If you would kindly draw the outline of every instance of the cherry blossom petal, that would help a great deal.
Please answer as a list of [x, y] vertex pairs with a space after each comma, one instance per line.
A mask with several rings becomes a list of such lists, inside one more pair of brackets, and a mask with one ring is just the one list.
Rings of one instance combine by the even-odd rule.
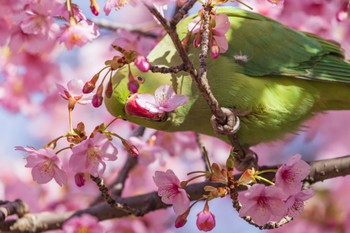
[[228, 42], [225, 36], [214, 36], [216, 41], [219, 48], [220, 53], [225, 53], [228, 49]]
[[48, 167], [46, 163], [41, 163], [32, 168], [32, 174], [33, 180], [40, 184], [44, 184], [49, 182], [53, 178], [54, 174], [54, 170], [50, 169], [48, 169]]
[[138, 94], [136, 99], [136, 103], [141, 107], [151, 112], [152, 113], [162, 113], [162, 111], [157, 108], [157, 106], [156, 101], [154, 96], [150, 94]]
[[222, 36], [225, 37], [226, 32], [229, 30], [230, 26], [230, 24], [228, 16], [225, 14], [218, 14], [220, 15], [216, 15], [215, 19], [216, 25], [214, 29], [213, 27], [213, 31], [214, 35], [218, 36]]
[[178, 194], [173, 198], [172, 202], [174, 211], [176, 215], [179, 215], [184, 213], [188, 208], [190, 204], [190, 201], [186, 192], [184, 189], [180, 189]]
[[283, 190], [288, 194], [294, 194], [300, 191], [302, 185], [301, 181], [306, 178], [310, 171], [310, 165], [305, 162], [306, 161], [301, 160], [301, 156], [299, 155], [295, 155], [287, 161], [287, 163], [282, 165], [277, 171], [276, 174], [276, 179], [275, 183], [277, 187], [279, 187]]

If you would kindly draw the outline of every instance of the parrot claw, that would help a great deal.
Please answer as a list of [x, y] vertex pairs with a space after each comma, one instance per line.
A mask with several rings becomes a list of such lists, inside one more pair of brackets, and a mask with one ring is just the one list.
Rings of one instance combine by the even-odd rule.
[[234, 155], [235, 163], [235, 168], [240, 171], [245, 171], [245, 170], [253, 167], [253, 168], [257, 169], [258, 167], [258, 157], [256, 153], [248, 148], [244, 148], [244, 154], [245, 155], [241, 156], [238, 154], [237, 153], [235, 157]]
[[221, 124], [214, 115], [211, 117], [210, 121], [212, 126], [214, 130], [217, 134], [228, 135], [232, 135], [236, 133], [239, 130], [240, 126], [240, 120], [238, 116], [236, 115], [234, 110], [232, 109], [225, 108], [221, 108], [226, 116], [226, 120], [225, 124]]

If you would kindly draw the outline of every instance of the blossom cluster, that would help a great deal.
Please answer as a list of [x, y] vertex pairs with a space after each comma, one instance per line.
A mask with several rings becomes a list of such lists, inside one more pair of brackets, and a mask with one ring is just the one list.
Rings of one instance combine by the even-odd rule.
[[[238, 199], [241, 205], [239, 212], [240, 217], [249, 216], [257, 224], [261, 226], [265, 225], [270, 221], [278, 221], [287, 216], [294, 218], [300, 214], [304, 208], [304, 202], [315, 194], [312, 189], [302, 190], [302, 182], [310, 172], [310, 167], [306, 162], [302, 160], [300, 155], [295, 155], [284, 164], [280, 166], [276, 172], [275, 183], [269, 186], [260, 183], [256, 183], [256, 179], [260, 179], [259, 172], [255, 172], [254, 169], [249, 169], [243, 173], [237, 185], [247, 185], [249, 189], [240, 193]], [[175, 227], [181, 227], [185, 225], [191, 208], [189, 198], [184, 188], [188, 182], [180, 182], [178, 178], [172, 170], [167, 170], [166, 172], [156, 171], [153, 179], [158, 188], [158, 194], [163, 202], [166, 204], [172, 205], [177, 218], [175, 222]], [[216, 224], [215, 216], [209, 210], [208, 200], [219, 197], [225, 196], [228, 192], [226, 188], [217, 188], [206, 186], [205, 190], [210, 193], [206, 198], [206, 202], [203, 211], [197, 214], [197, 219], [196, 223], [199, 230], [206, 231], [212, 230]], [[227, 171], [214, 163], [211, 168], [210, 181], [227, 184]], [[253, 182], [255, 183], [251, 186], [248, 184]], [[264, 173], [261, 170], [260, 174]]]
[[300, 155], [294, 155], [288, 162], [284, 164], [277, 170], [275, 180], [275, 185], [267, 186], [263, 184], [254, 184], [246, 191], [239, 194], [239, 200], [242, 206], [239, 212], [239, 216], [250, 216], [256, 224], [263, 225], [270, 221], [278, 221], [286, 216], [295, 217], [304, 210], [304, 202], [312, 196], [313, 196], [313, 189], [302, 190], [302, 182], [310, 172], [310, 166], [302, 160]]
[[[117, 148], [111, 143], [105, 135], [101, 134], [97, 134], [93, 138], [89, 138], [78, 144], [72, 148], [72, 154], [69, 160], [69, 167], [75, 174], [78, 187], [84, 185], [85, 180], [83, 174], [86, 174], [96, 176], [100, 176], [106, 171], [106, 165], [105, 161], [113, 161], [117, 159], [116, 156], [118, 152]], [[17, 147], [17, 150], [26, 151], [29, 154], [25, 158], [27, 162], [26, 167], [32, 168], [32, 175], [34, 180], [40, 184], [46, 183], [53, 179], [61, 186], [67, 182], [67, 176], [61, 165], [62, 161], [54, 150], [50, 148], [45, 148], [37, 150], [33, 148], [23, 147]], [[83, 177], [80, 180], [79, 177]]]
[[[228, 49], [228, 42], [225, 34], [230, 29], [230, 23], [227, 15], [223, 14], [217, 15], [214, 10], [210, 12], [209, 27], [209, 42], [210, 54], [213, 59], [216, 59], [220, 53], [225, 53]], [[195, 48], [199, 48], [201, 41], [201, 36], [204, 24], [203, 25], [203, 20], [201, 17], [201, 11], [198, 17], [191, 22], [188, 26], [189, 35], [194, 34], [193, 44]]]

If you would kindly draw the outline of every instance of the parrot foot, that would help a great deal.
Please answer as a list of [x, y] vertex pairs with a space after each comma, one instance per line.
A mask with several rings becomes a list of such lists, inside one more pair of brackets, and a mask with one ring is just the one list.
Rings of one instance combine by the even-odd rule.
[[257, 169], [258, 167], [258, 157], [256, 153], [248, 148], [243, 148], [243, 152], [244, 154], [243, 156], [239, 154], [238, 153], [234, 155], [235, 162], [234, 164], [236, 169], [240, 171], [245, 171], [245, 170], [253, 167], [253, 168]]
[[233, 109], [223, 108], [221, 108], [223, 112], [226, 116], [226, 122], [223, 124], [219, 122], [217, 118], [213, 115], [210, 120], [212, 126], [214, 130], [217, 134], [228, 135], [232, 135], [236, 133], [239, 130], [240, 126], [240, 120]]

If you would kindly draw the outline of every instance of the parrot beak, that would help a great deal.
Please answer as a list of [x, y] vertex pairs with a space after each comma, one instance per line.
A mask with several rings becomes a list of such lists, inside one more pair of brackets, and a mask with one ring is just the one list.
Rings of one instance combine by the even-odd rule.
[[126, 114], [137, 117], [149, 120], [151, 121], [164, 122], [167, 120], [167, 114], [166, 112], [160, 113], [154, 113], [147, 109], [142, 107], [137, 103], [136, 99], [138, 98], [138, 94], [137, 93], [135, 94], [130, 95], [125, 104], [124, 111], [125, 109]]

